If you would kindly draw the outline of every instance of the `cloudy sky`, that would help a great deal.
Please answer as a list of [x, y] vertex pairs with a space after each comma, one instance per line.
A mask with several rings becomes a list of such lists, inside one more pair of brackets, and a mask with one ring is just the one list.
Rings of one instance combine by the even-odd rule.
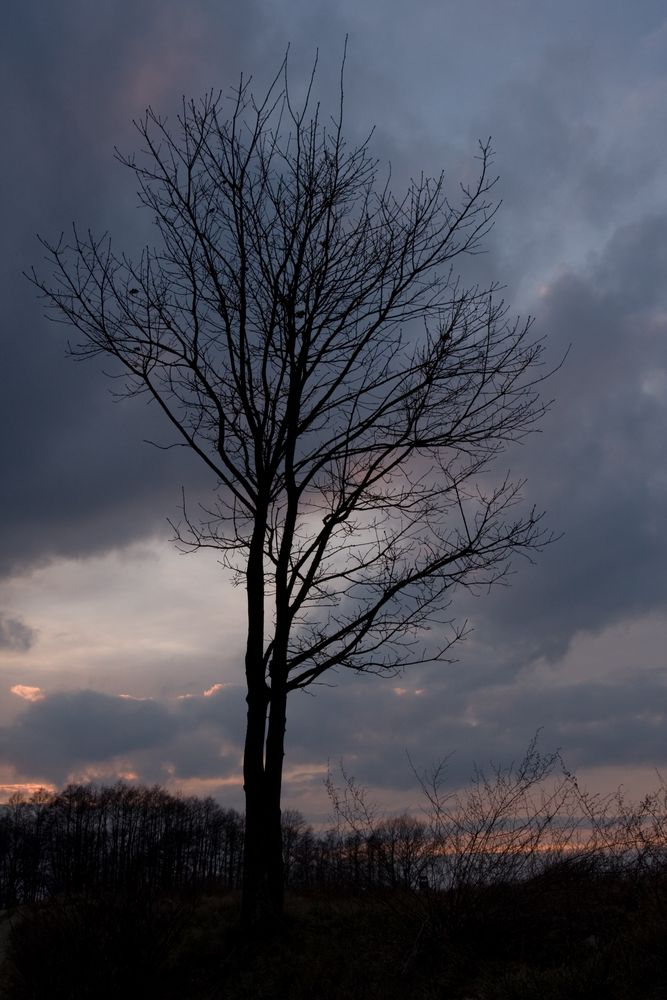
[[413, 805], [417, 797], [405, 750], [421, 768], [451, 751], [450, 781], [463, 782], [473, 764], [519, 756], [538, 727], [545, 750], [558, 748], [593, 790], [625, 785], [639, 795], [667, 765], [667, 93], [667, 14], [662, 0], [417, 0], [410, 5], [392, 0], [245, 0], [117, 0], [103, 4], [66, 0], [57, 4], [4, 0], [0, 67], [3, 110], [2, 308], [0, 343], [0, 789], [122, 776], [213, 795], [240, 807], [240, 749], [243, 732], [243, 591], [234, 589], [214, 558], [175, 552], [166, 519], [177, 511], [182, 483], [195, 494], [211, 486], [194, 461], [144, 444], [163, 433], [157, 414], [135, 401], [115, 403], [100, 364], [76, 364], [66, 356], [67, 330], [44, 321], [40, 303], [20, 272], [41, 260], [35, 233], [55, 236], [75, 220], [133, 250], [149, 237], [130, 174], [113, 159], [114, 146], [130, 153], [138, 144], [131, 123], [148, 105], [175, 114], [181, 97], [234, 86], [241, 72], [254, 74], [259, 90], [291, 44], [292, 79], [298, 87], [320, 46], [320, 92], [325, 102], [333, 92], [344, 39], [349, 34], [346, 86], [348, 132], [354, 139], [375, 126], [373, 148], [399, 179], [445, 169], [453, 187], [469, 167], [479, 138], [493, 136], [503, 204], [478, 270], [484, 279], [500, 279], [516, 312], [533, 315], [554, 362], [572, 345], [565, 364], [549, 385], [556, 402], [539, 436], [504, 458], [561, 538], [530, 566], [520, 565], [510, 587], [475, 600], [460, 597], [453, 610], [475, 627], [453, 666], [412, 670], [395, 679], [333, 677], [333, 686], [293, 696], [288, 723], [286, 802], [315, 818], [326, 811], [321, 781], [328, 762], [341, 760], [387, 809]]

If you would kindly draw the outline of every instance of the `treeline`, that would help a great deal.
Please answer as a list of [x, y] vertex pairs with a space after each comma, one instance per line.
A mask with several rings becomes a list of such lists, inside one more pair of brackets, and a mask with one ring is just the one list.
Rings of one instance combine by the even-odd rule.
[[[163, 892], [214, 889], [235, 889], [240, 886], [243, 846], [243, 817], [236, 810], [224, 808], [211, 798], [174, 796], [162, 788], [118, 784], [108, 787], [73, 784], [54, 794], [40, 791], [27, 798], [16, 795], [0, 811], [0, 908], [37, 902], [54, 895], [100, 891]], [[398, 817], [377, 826], [369, 837], [355, 831], [315, 834], [297, 811], [286, 810], [283, 815], [283, 844], [286, 884], [291, 888], [323, 886], [418, 885], [427, 865], [427, 835], [424, 825], [408, 817]]]
[[[477, 769], [468, 788], [454, 793], [447, 788], [445, 762], [426, 775], [415, 775], [422, 792], [422, 816], [378, 817], [364, 790], [342, 771], [339, 786], [330, 777], [327, 786], [336, 822], [331, 830], [316, 833], [297, 811], [283, 811], [283, 854], [286, 888], [363, 890], [388, 888], [446, 890], [454, 902], [457, 890], [526, 880], [558, 867], [624, 874], [667, 871], [667, 789], [664, 785], [635, 805], [619, 794], [604, 798], [584, 792], [556, 754], [543, 755], [532, 741], [522, 761], [487, 773]], [[40, 791], [29, 797], [15, 796], [0, 811], [0, 909], [76, 893], [161, 893], [236, 889], [240, 886], [243, 850], [243, 816], [211, 799], [173, 795], [162, 788], [117, 784], [112, 786], [70, 785], [56, 794]]]
[[242, 853], [243, 830], [242, 819], [236, 811], [224, 809], [211, 799], [173, 796], [160, 787], [137, 787], [119, 783], [112, 786], [70, 785], [55, 794], [39, 791], [27, 799], [15, 795], [0, 813], [0, 907], [36, 902], [56, 894], [101, 890], [177, 890], [201, 887], [213, 882], [236, 886]]

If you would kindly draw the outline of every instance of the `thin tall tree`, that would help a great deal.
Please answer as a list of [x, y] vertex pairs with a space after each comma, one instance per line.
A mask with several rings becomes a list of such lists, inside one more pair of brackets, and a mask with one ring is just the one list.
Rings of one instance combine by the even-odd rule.
[[252, 922], [282, 909], [281, 787], [288, 694], [312, 684], [333, 668], [385, 674], [415, 663], [444, 660], [463, 630], [447, 614], [455, 589], [486, 586], [505, 576], [512, 554], [533, 550], [545, 541], [538, 513], [520, 505], [522, 484], [502, 475], [492, 483], [489, 466], [506, 445], [529, 432], [546, 409], [539, 397], [542, 345], [530, 336], [530, 323], [511, 318], [495, 287], [465, 287], [453, 270], [454, 259], [478, 252], [495, 214], [490, 144], [481, 144], [475, 180], [448, 194], [443, 175], [412, 180], [403, 194], [395, 195], [366, 142], [351, 147], [344, 141], [342, 73], [339, 110], [326, 125], [312, 99], [313, 78], [299, 107], [291, 100], [285, 63], [261, 101], [242, 80], [230, 103], [213, 95], [185, 103], [174, 127], [150, 109], [136, 125], [144, 145], [140, 157], [118, 157], [137, 177], [141, 201], [154, 217], [159, 243], [135, 261], [114, 251], [109, 238], [74, 231], [72, 240], [42, 241], [53, 270], [48, 280], [31, 275], [57, 316], [83, 335], [73, 352], [83, 357], [112, 356], [123, 366], [130, 394], [149, 394], [181, 440], [214, 472], [219, 486], [208, 512], [195, 520], [184, 505], [177, 536], [191, 547], [214, 546], [247, 590], [247, 722], [243, 768], [246, 805], [242, 914]]

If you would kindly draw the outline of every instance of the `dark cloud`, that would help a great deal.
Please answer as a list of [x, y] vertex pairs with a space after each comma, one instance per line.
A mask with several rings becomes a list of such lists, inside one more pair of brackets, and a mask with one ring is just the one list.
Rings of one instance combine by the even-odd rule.
[[62, 781], [69, 772], [85, 763], [98, 762], [115, 756], [166, 743], [173, 729], [173, 722], [167, 710], [156, 702], [111, 697], [94, 691], [80, 691], [55, 694], [29, 705], [10, 727], [3, 730], [0, 745], [3, 758], [24, 773], [38, 774], [51, 780]]
[[667, 427], [667, 288], [664, 277], [667, 260], [667, 216], [657, 215], [618, 229], [594, 263], [576, 273], [566, 273], [552, 283], [540, 302], [539, 332], [547, 332], [553, 343], [572, 347], [564, 365], [554, 380], [556, 403], [539, 437], [511, 457], [528, 479], [527, 493], [547, 514], [548, 523], [564, 536], [539, 557], [537, 569], [520, 566], [510, 589], [465, 606], [480, 628], [490, 630], [501, 648], [506, 644], [514, 648], [517, 667], [536, 656], [561, 657], [576, 633], [600, 631], [611, 623], [667, 607], [667, 538], [663, 530], [667, 488], [667, 438], [661, 429]]
[[[183, 95], [235, 84], [241, 70], [255, 72], [260, 91], [290, 42], [295, 90], [321, 45], [319, 95], [335, 94], [343, 36], [350, 30], [346, 91], [349, 134], [354, 141], [376, 122], [373, 150], [391, 161], [397, 187], [414, 171], [446, 169], [452, 185], [469, 170], [477, 136], [494, 135], [503, 206], [485, 254], [466, 268], [471, 277], [508, 281], [508, 297], [535, 313], [555, 364], [571, 343], [569, 357], [546, 391], [558, 399], [540, 434], [504, 458], [513, 471], [528, 478], [527, 500], [548, 511], [548, 524], [564, 537], [513, 578], [511, 588], [473, 599], [457, 594], [452, 611], [475, 624], [474, 638], [460, 649], [461, 664], [386, 681], [341, 677], [339, 687], [291, 699], [287, 764], [347, 757], [365, 781], [388, 787], [411, 787], [405, 748], [422, 764], [453, 750], [451, 781], [466, 780], [472, 761], [519, 757], [536, 727], [545, 726], [544, 744], [562, 744], [574, 764], [659, 762], [665, 688], [642, 670], [642, 648], [621, 678], [550, 686], [535, 679], [535, 662], [544, 657], [556, 668], [575, 638], [667, 608], [665, 512], [667, 500], [667, 222], [664, 180], [665, 27], [662, 0], [646, 0], [630, 9], [622, 0], [564, 1], [548, 16], [531, 0], [421, 4], [422, 27], [416, 30], [413, 9], [400, 3], [330, 4], [292, 0], [276, 9], [258, 2], [151, 0], [92, 6], [84, 0], [36, 7], [10, 0], [4, 8], [0, 85], [6, 95], [3, 238], [0, 398], [0, 461], [3, 517], [0, 523], [0, 575], [9, 576], [63, 555], [81, 558], [166, 532], [165, 518], [176, 513], [181, 482], [195, 499], [212, 486], [207, 474], [187, 453], [151, 450], [141, 439], [170, 440], [158, 413], [138, 401], [111, 403], [108, 380], [98, 365], [75, 365], [65, 357], [66, 329], [45, 324], [33, 290], [19, 275], [41, 257], [33, 233], [58, 234], [75, 220], [100, 232], [110, 227], [118, 245], [133, 253], [150, 237], [150, 219], [137, 210], [132, 178], [112, 159], [113, 147], [137, 148], [131, 121], [148, 103], [173, 116]], [[240, 687], [174, 702], [133, 701], [91, 691], [52, 695], [29, 706], [2, 734], [3, 757], [25, 774], [60, 781], [75, 769], [129, 755], [147, 780], [164, 780], [166, 766], [181, 777], [228, 775], [237, 766], [246, 712]], [[0, 618], [0, 648], [28, 651], [35, 634], [17, 618]]]
[[54, 238], [75, 221], [100, 233], [111, 227], [124, 249], [132, 254], [150, 237], [150, 220], [137, 211], [134, 179], [113, 158], [114, 145], [132, 151], [138, 142], [131, 121], [150, 103], [175, 113], [184, 92], [195, 94], [235, 84], [242, 69], [262, 55], [265, 34], [262, 5], [213, 4], [203, 0], [186, 5], [149, 1], [139, 8], [124, 3], [102, 10], [76, 0], [66, 6], [35, 10], [12, 1], [4, 12], [0, 85], [8, 96], [5, 138], [11, 153], [2, 160], [2, 188], [9, 193], [3, 217], [4, 263], [0, 276], [3, 303], [0, 384], [0, 467], [3, 471], [3, 517], [0, 529], [0, 575], [20, 571], [59, 555], [81, 556], [103, 551], [165, 530], [165, 518], [175, 513], [182, 481], [195, 493], [209, 488], [209, 478], [181, 453], [161, 453], [143, 444], [141, 439], [170, 440], [161, 420], [143, 405], [111, 405], [109, 383], [97, 365], [76, 366], [65, 355], [68, 330], [44, 322], [34, 289], [20, 275], [42, 259], [35, 232]]
[[[18, 272], [40, 258], [33, 232], [56, 233], [75, 219], [98, 230], [111, 226], [118, 244], [132, 251], [149, 236], [148, 219], [137, 211], [132, 180], [112, 158], [113, 145], [132, 150], [137, 141], [130, 122], [149, 101], [168, 113], [177, 110], [180, 96], [234, 83], [242, 69], [257, 71], [259, 89], [291, 39], [294, 81], [297, 88], [321, 42], [320, 87], [325, 96], [334, 90], [344, 31], [352, 29], [348, 66], [350, 130], [363, 132], [381, 114], [375, 139], [379, 154], [393, 158], [396, 177], [423, 165], [439, 170], [443, 149], [443, 128], [416, 112], [413, 97], [421, 66], [442, 63], [442, 45], [450, 57], [445, 62], [453, 83], [476, 64], [475, 85], [468, 98], [465, 142], [460, 128], [445, 145], [454, 156], [447, 165], [452, 178], [469, 165], [475, 136], [495, 132], [506, 205], [482, 272], [510, 278], [541, 254], [553, 256], [555, 231], [563, 232], [563, 215], [553, 207], [570, 198], [570, 216], [581, 214], [589, 198], [603, 199], [596, 219], [623, 187], [636, 163], [609, 156], [603, 140], [604, 121], [591, 122], [603, 99], [619, 14], [605, 14], [604, 46], [576, 41], [570, 16], [563, 11], [549, 29], [530, 4], [518, 4], [514, 14], [541, 46], [552, 36], [563, 40], [524, 65], [508, 63], [497, 40], [512, 41], [512, 19], [487, 3], [476, 3], [474, 11], [450, 10], [448, 23], [455, 36], [467, 38], [466, 56], [452, 38], [423, 38], [420, 53], [405, 51], [405, 74], [397, 74], [390, 54], [398, 26], [410, 21], [396, 5], [397, 22], [381, 20], [370, 34], [373, 11], [291, 3], [277, 19], [261, 4], [188, 4], [147, 2], [138, 10], [121, 3], [112, 9], [91, 11], [79, 1], [38, 13], [13, 3], [5, 37], [4, 91], [14, 93], [8, 126], [14, 153], [4, 161], [7, 188], [14, 192], [6, 222], [12, 263], [3, 271], [7, 352], [3, 358], [3, 467], [11, 470], [0, 553], [0, 572], [12, 572], [61, 554], [81, 556], [165, 531], [165, 517], [174, 514], [182, 481], [197, 495], [210, 485], [207, 474], [183, 454], [155, 452], [141, 443], [144, 436], [164, 441], [168, 436], [158, 415], [137, 404], [110, 405], [107, 380], [95, 366], [76, 366], [64, 358], [65, 330], [44, 325], [31, 288], [18, 282]], [[488, 82], [502, 72], [506, 83], [487, 101]], [[578, 38], [587, 38], [588, 14], [578, 11]], [[647, 9], [632, 30], [648, 30], [653, 15]], [[586, 319], [573, 308], [567, 333]], [[578, 201], [569, 197], [572, 183], [585, 186]], [[480, 19], [491, 35], [471, 30]], [[428, 7], [428, 19], [438, 19], [436, 5]], [[432, 107], [434, 94], [426, 93], [422, 105]], [[559, 289], [560, 312], [568, 297]], [[486, 110], [480, 117], [475, 94]], [[446, 106], [444, 117], [459, 114]]]
[[[567, 764], [580, 770], [606, 764], [665, 768], [667, 761], [664, 734], [667, 721], [667, 684], [661, 674], [648, 672], [634, 659], [619, 676], [605, 680], [576, 679], [554, 685], [536, 674], [473, 686], [474, 663], [460, 663], [423, 678], [409, 673], [401, 682], [357, 678], [313, 697], [293, 697], [288, 722], [288, 766], [307, 760], [336, 764], [342, 759], [347, 770], [363, 783], [382, 789], [401, 789], [407, 795], [416, 788], [411, 760], [418, 771], [427, 770], [436, 762], [448, 756], [447, 783], [453, 788], [469, 781], [475, 764], [485, 767], [520, 760], [533, 736], [540, 730], [540, 746], [546, 753], [561, 749]], [[397, 694], [395, 688], [402, 685], [404, 693]]]
[[567, 747], [567, 760], [574, 767], [630, 764], [662, 768], [667, 760], [664, 737], [667, 720], [667, 684], [663, 677], [646, 674], [638, 665], [631, 673], [612, 682], [581, 682], [551, 689], [546, 698], [544, 689], [537, 687], [525, 689], [518, 686], [507, 692], [498, 692], [497, 699], [490, 695], [482, 715], [489, 724], [501, 717], [508, 728], [528, 718], [540, 724], [543, 741], [553, 747]]
[[12, 617], [6, 616], [0, 613], [0, 650], [23, 651], [29, 650], [35, 641], [36, 637], [36, 631], [26, 624], [20, 619]]
[[[644, 671], [636, 662], [631, 662], [615, 679], [590, 681], [584, 678], [552, 685], [536, 674], [489, 684], [482, 670], [476, 688], [470, 676], [475, 663], [454, 665], [390, 680], [368, 677], [341, 677], [339, 686], [291, 696], [288, 716], [286, 770], [320, 768], [306, 783], [321, 785], [321, 769], [328, 761], [335, 771], [339, 760], [361, 782], [381, 790], [400, 790], [409, 799], [417, 791], [413, 766], [422, 773], [447, 756], [446, 784], [455, 788], [469, 781], [475, 765], [484, 767], [519, 760], [538, 729], [543, 751], [562, 749], [567, 764], [578, 769], [607, 765], [667, 766], [663, 731], [667, 720], [667, 686], [661, 674]], [[53, 694], [28, 705], [12, 724], [0, 730], [0, 761], [13, 767], [21, 780], [47, 780], [60, 784], [93, 764], [96, 773], [114, 781], [121, 765], [146, 782], [217, 780], [239, 775], [245, 713], [243, 688], [228, 686], [208, 697], [200, 695], [174, 701], [138, 700], [86, 691]]]
[[219, 693], [209, 698], [200, 696], [170, 703], [105, 694], [92, 690], [53, 693], [28, 705], [10, 725], [0, 729], [0, 759], [24, 776], [61, 783], [70, 775], [93, 765], [107, 764], [112, 776], [115, 757], [141, 769], [142, 779], [147, 781], [224, 775], [238, 766], [238, 753], [224, 749], [239, 739], [240, 726], [230, 724], [237, 714], [239, 698]]

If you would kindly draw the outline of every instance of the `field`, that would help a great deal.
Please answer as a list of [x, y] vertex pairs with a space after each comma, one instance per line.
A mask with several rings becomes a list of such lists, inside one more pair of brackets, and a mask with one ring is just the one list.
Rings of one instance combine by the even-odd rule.
[[101, 897], [78, 896], [25, 907], [14, 913], [2, 973], [3, 996], [10, 1000], [72, 1000], [126, 996], [203, 1000], [391, 1000], [408, 997], [418, 1000], [548, 1000], [603, 997], [607, 1000], [659, 1000], [667, 995], [667, 874], [661, 873], [609, 874], [578, 861], [558, 864], [526, 882], [447, 892], [390, 890], [289, 894], [285, 925], [256, 942], [238, 932], [238, 893], [175, 896]]

